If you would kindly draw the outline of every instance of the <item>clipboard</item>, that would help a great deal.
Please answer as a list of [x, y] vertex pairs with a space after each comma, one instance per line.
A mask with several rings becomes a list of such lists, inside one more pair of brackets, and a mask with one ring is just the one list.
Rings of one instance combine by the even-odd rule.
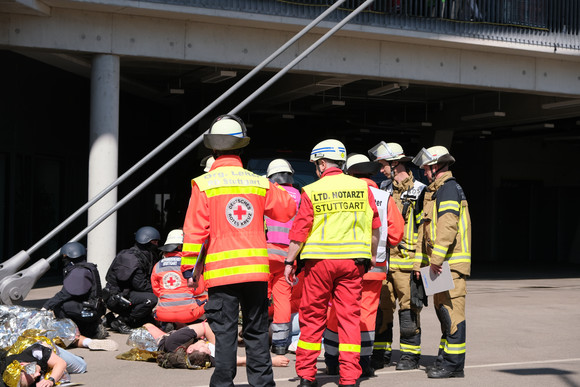
[[192, 274], [193, 288], [197, 289], [199, 283], [199, 279], [203, 273], [205, 265], [205, 258], [206, 258], [209, 239], [206, 239], [203, 243], [200, 249]]
[[448, 261], [444, 261], [442, 268], [442, 272], [438, 275], [433, 272], [429, 266], [423, 267], [420, 269], [423, 285], [427, 296], [447, 291], [451, 289], [454, 289], [454, 285]]

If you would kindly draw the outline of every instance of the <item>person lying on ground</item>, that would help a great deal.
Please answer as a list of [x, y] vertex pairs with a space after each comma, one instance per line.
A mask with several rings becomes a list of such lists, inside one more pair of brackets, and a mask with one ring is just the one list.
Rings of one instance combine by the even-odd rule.
[[[208, 324], [205, 321], [201, 323], [192, 324], [169, 333], [166, 333], [154, 325], [149, 323], [144, 324], [144, 328], [149, 332], [158, 343], [158, 351], [163, 352], [175, 352], [180, 346], [185, 346], [189, 358], [196, 358], [196, 361], [203, 365], [205, 361], [209, 361], [213, 366], [213, 358], [215, 351], [215, 336]], [[288, 367], [290, 359], [282, 355], [272, 356], [272, 365], [278, 367]], [[246, 356], [237, 356], [237, 366], [246, 366]]]

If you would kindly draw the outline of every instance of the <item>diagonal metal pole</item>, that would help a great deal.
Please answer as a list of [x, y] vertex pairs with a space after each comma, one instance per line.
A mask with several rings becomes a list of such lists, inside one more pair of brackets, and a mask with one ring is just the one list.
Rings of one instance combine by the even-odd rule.
[[[0, 282], [0, 302], [7, 304], [11, 304], [15, 301], [22, 301], [34, 284], [50, 267], [50, 262], [58, 257], [59, 251], [55, 251], [48, 259], [41, 259], [30, 267], [6, 278]], [[265, 90], [318, 47], [359, 13], [363, 11], [367, 6], [374, 2], [374, 0], [367, 0], [353, 11], [281, 70], [273, 77], [228, 113], [234, 114], [243, 108]], [[77, 241], [91, 231], [135, 196], [144, 188], [155, 180], [192, 150], [202, 141], [203, 137], [208, 131], [208, 129], [170, 160], [166, 164], [135, 188], [115, 205], [75, 236], [71, 241]]]
[[23, 250], [1, 264], [0, 265], [0, 281], [9, 275], [13, 274], [30, 259], [30, 255], [69, 225], [92, 206], [129, 177], [142, 166], [154, 157], [167, 146], [181, 135], [194, 124], [236, 91], [260, 71], [268, 64], [323, 20], [347, 0], [337, 0], [334, 4], [327, 9], [284, 44], [254, 68], [230, 88], [180, 128], [132, 167], [120, 176], [113, 182], [76, 211], [46, 235], [27, 250]]

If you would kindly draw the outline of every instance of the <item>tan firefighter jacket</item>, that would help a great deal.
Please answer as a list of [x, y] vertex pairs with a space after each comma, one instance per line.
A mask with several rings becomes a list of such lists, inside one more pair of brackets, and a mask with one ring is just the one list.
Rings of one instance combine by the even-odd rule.
[[428, 259], [430, 263], [441, 265], [445, 260], [449, 261], [451, 269], [465, 275], [470, 275], [471, 261], [471, 222], [466, 198], [462, 188], [456, 181], [451, 172], [447, 171], [437, 178], [433, 183], [429, 185], [425, 194], [420, 235], [421, 241], [418, 252], [424, 260]]
[[403, 238], [400, 244], [390, 249], [389, 270], [410, 272], [412, 270], [418, 271], [420, 267], [428, 264], [427, 260], [422, 264], [421, 256], [416, 254], [416, 249], [423, 197], [426, 186], [418, 181], [414, 181], [413, 176], [411, 175], [401, 182], [393, 181], [393, 191], [392, 196], [399, 210], [403, 216], [404, 222], [404, 233]]

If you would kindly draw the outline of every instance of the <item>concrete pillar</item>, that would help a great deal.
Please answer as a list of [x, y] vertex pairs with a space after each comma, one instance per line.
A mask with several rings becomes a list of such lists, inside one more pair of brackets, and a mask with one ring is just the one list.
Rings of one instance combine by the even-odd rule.
[[[119, 103], [120, 83], [120, 57], [112, 55], [95, 55], [92, 61], [91, 82], [90, 119], [90, 146], [88, 192], [89, 200], [111, 184], [118, 176]], [[102, 283], [105, 284], [105, 275], [116, 253], [117, 216], [115, 212], [87, 235], [87, 251], [88, 261], [97, 264], [101, 278]], [[89, 225], [117, 203], [117, 191], [115, 188], [88, 210], [88, 223]]]

